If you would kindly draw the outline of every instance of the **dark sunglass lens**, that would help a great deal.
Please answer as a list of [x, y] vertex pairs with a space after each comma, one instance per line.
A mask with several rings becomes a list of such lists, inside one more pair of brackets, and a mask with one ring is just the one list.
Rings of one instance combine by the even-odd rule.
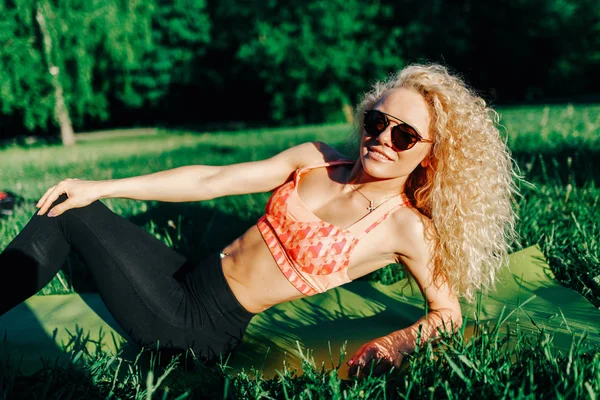
[[372, 110], [367, 112], [365, 116], [364, 127], [366, 132], [370, 135], [377, 135], [384, 131], [387, 125], [386, 117], [382, 113]]
[[392, 142], [394, 146], [400, 150], [407, 150], [411, 148], [416, 144], [417, 140], [417, 136], [411, 127], [405, 124], [401, 124], [393, 127], [392, 132]]

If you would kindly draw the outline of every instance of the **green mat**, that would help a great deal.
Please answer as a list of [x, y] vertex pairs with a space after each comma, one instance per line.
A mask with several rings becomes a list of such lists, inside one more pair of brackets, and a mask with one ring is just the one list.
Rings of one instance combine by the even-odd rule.
[[[346, 342], [347, 361], [363, 343], [410, 325], [424, 314], [423, 299], [417, 288], [402, 282], [387, 286], [374, 282], [356, 281], [322, 294], [278, 305], [254, 317], [239, 348], [228, 363], [234, 373], [243, 369], [249, 371], [251, 366], [262, 369], [265, 377], [273, 377], [276, 369], [282, 370], [284, 359], [288, 369], [298, 368], [301, 374], [299, 351], [313, 359], [318, 367], [323, 363], [328, 367], [338, 366], [340, 347]], [[114, 351], [126, 343], [118, 328], [97, 294], [35, 296], [0, 318], [0, 334], [5, 335], [0, 350], [0, 359], [9, 357], [20, 365], [24, 373], [33, 372], [41, 367], [42, 358], [56, 362], [69, 362], [70, 350], [81, 349], [92, 353], [98, 348]], [[570, 331], [578, 335], [587, 332], [589, 342], [600, 345], [600, 311], [575, 292], [556, 283], [538, 247], [531, 247], [510, 256], [510, 269], [505, 269], [494, 293], [483, 299], [480, 307], [462, 303], [463, 316], [470, 321], [496, 321], [505, 306], [504, 316], [510, 315], [507, 321], [513, 325], [518, 319], [523, 330], [537, 331], [544, 327], [555, 334], [554, 344], [568, 350], [571, 340]], [[125, 346], [125, 356], [133, 358], [139, 352], [139, 348]], [[347, 368], [344, 363], [338, 373], [343, 377], [347, 377]]]

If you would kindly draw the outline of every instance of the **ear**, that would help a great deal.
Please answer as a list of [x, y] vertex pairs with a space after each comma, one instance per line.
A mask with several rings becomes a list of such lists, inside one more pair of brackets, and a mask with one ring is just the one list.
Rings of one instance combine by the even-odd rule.
[[420, 165], [422, 168], [426, 168], [430, 166], [431, 164], [431, 160], [433, 156], [432, 153], [432, 151], [430, 150], [421, 162]]

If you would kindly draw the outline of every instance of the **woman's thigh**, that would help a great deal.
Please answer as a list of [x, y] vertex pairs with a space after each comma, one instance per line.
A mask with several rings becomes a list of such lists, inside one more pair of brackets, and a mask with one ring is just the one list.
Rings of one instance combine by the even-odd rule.
[[140, 333], [145, 332], [144, 336], [152, 336], [161, 324], [168, 324], [178, 328], [186, 328], [184, 314], [186, 312], [188, 291], [177, 272], [189, 268], [189, 261], [184, 257], [138, 226], [111, 211], [101, 202], [97, 201], [86, 207], [69, 210], [55, 219], [66, 240], [79, 255], [89, 269], [99, 293], [116, 320], [127, 330]]
[[100, 294], [109, 309], [122, 328], [139, 344], [153, 346], [158, 342], [161, 348], [192, 349], [202, 358], [213, 358], [222, 353], [233, 351], [238, 345], [253, 314], [244, 309], [236, 299], [224, 276], [219, 255], [215, 252], [200, 263], [188, 260], [136, 225], [112, 212], [99, 201], [88, 207], [74, 210], [64, 223], [69, 227], [65, 230], [75, 235], [70, 241], [89, 267]]
[[[112, 212], [102, 203], [98, 201], [86, 207], [69, 210], [57, 217], [35, 216], [9, 246], [12, 261], [18, 261], [21, 257], [33, 260], [37, 272], [21, 278], [39, 282], [41, 275], [48, 281], [54, 275], [70, 251], [76, 251], [89, 269], [99, 293], [108, 309], [125, 332], [139, 345], [154, 346], [158, 341], [161, 347], [187, 348], [192, 346], [200, 353], [207, 354], [226, 350], [236, 346], [253, 314], [247, 312], [236, 301], [224, 278], [218, 253], [201, 263], [193, 263], [130, 221]], [[61, 196], [55, 205], [65, 200], [67, 196]]]
[[[185, 294], [180, 283], [175, 277], [175, 273], [187, 262], [186, 258], [171, 249], [136, 225], [109, 210], [105, 205], [98, 201], [86, 207], [69, 210], [57, 217], [34, 215], [26, 225], [0, 255], [0, 271], [5, 278], [0, 283], [0, 310], [4, 312], [42, 289], [58, 272], [71, 251], [77, 252], [89, 268], [100, 293], [110, 309], [116, 314], [126, 315], [133, 312], [137, 303], [142, 303], [159, 316], [170, 319], [174, 307], [178, 305]], [[54, 204], [59, 204], [67, 198], [64, 194]]]

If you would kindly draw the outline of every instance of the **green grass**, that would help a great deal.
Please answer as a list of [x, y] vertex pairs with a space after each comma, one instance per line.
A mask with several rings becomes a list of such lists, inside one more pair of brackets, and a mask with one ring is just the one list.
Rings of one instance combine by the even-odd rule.
[[577, 106], [564, 106], [517, 108], [501, 110], [502, 121], [508, 133], [509, 145], [527, 182], [533, 185], [521, 184], [522, 197], [518, 203], [517, 209], [520, 220], [518, 230], [522, 238], [522, 246], [539, 243], [559, 282], [580, 292], [597, 307], [600, 307], [600, 196], [600, 106]]
[[[330, 399], [447, 398], [451, 399], [480, 398], [528, 399], [549, 398], [565, 399], [578, 398], [596, 399], [600, 389], [600, 351], [586, 344], [585, 336], [574, 336], [569, 351], [561, 352], [553, 348], [553, 334], [541, 330], [537, 336], [526, 335], [516, 326], [478, 324], [477, 333], [468, 340], [463, 340], [464, 334], [443, 337], [439, 344], [426, 343], [407, 356], [401, 369], [376, 377], [369, 375], [362, 379], [341, 379], [336, 372], [344, 359], [345, 349], [341, 348], [338, 358], [331, 354], [332, 367], [317, 366], [312, 358], [304, 353], [301, 366], [302, 374], [283, 365], [274, 379], [265, 379], [258, 368], [230, 376], [225, 362], [209, 367], [196, 361], [191, 365], [182, 366], [174, 359], [166, 367], [159, 367], [153, 358], [149, 367], [140, 361], [145, 354], [134, 360], [126, 360], [114, 355], [100, 352], [90, 356], [78, 350], [72, 353], [74, 362], [84, 360], [85, 362], [67, 367], [58, 367], [49, 362], [39, 372], [26, 377], [15, 372], [14, 363], [9, 360], [0, 362], [0, 397], [5, 398], [58, 398], [65, 399], [100, 398], [147, 399], [153, 398], [262, 399]], [[512, 332], [509, 336], [501, 334], [504, 330]]]
[[[334, 368], [318, 368], [307, 361], [303, 365], [303, 375], [282, 369], [282, 377], [270, 380], [249, 378], [256, 374], [229, 376], [225, 367], [196, 365], [205, 379], [182, 385], [180, 365], [170, 369], [156, 368], [151, 380], [133, 363], [108, 354], [98, 354], [80, 366], [66, 370], [48, 366], [32, 378], [16, 374], [6, 365], [0, 365], [0, 397], [12, 397], [15, 393], [34, 394], [62, 392], [65, 398], [76, 398], [83, 394], [94, 397], [143, 398], [155, 388], [158, 377], [168, 375], [156, 391], [160, 398], [168, 387], [167, 397], [187, 396], [213, 398], [359, 398], [428, 397], [472, 398], [488, 397], [511, 398], [597, 398], [600, 391], [600, 352], [575, 339], [568, 355], [553, 349], [551, 333], [540, 333], [539, 337], [527, 337], [516, 332], [510, 345], [493, 332], [509, 327], [482, 327], [475, 337], [464, 343], [459, 334], [445, 340], [443, 353], [437, 345], [427, 345], [408, 357], [401, 370], [386, 376], [361, 380], [340, 380]], [[556, 277], [561, 283], [577, 290], [596, 306], [600, 308], [600, 188], [600, 106], [569, 106], [505, 108], [499, 110], [509, 145], [525, 179], [520, 186], [521, 197], [517, 199], [518, 228], [521, 238], [514, 250], [534, 244], [540, 245]], [[320, 139], [351, 154], [350, 129], [346, 124], [295, 128], [222, 132], [159, 131], [157, 135], [87, 140], [71, 150], [56, 146], [35, 145], [27, 147], [7, 146], [1, 149], [0, 189], [14, 191], [29, 200], [18, 207], [13, 215], [0, 221], [0, 248], [4, 248], [24, 225], [35, 210], [34, 203], [48, 187], [65, 178], [100, 179], [127, 177], [190, 164], [225, 164], [268, 157], [294, 144]], [[229, 197], [201, 203], [178, 204], [111, 199], [106, 201], [110, 208], [145, 228], [162, 241], [189, 256], [199, 257], [230, 242], [256, 221], [262, 213], [268, 194]], [[86, 290], [85, 280], [77, 275], [78, 268], [66, 268], [44, 290], [44, 294]], [[387, 267], [363, 278], [391, 282], [399, 279], [397, 268]]]

